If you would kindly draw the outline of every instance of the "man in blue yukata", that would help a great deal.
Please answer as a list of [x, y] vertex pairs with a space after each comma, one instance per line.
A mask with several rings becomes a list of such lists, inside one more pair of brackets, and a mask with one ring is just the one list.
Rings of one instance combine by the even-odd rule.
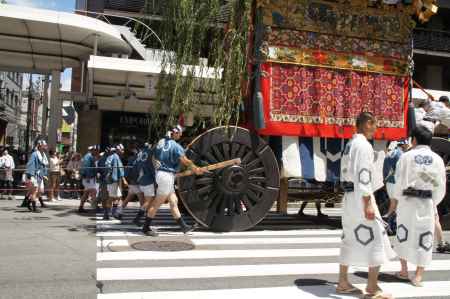
[[96, 160], [98, 159], [99, 151], [99, 146], [96, 145], [88, 147], [88, 152], [82, 159], [82, 166], [80, 170], [80, 174], [82, 178], [82, 182], [84, 189], [83, 193], [80, 199], [80, 205], [78, 211], [80, 213], [85, 213], [84, 205], [86, 201], [90, 198], [93, 202], [96, 198], [99, 186], [98, 185], [96, 177], [97, 177]]
[[[116, 209], [118, 204], [122, 196], [122, 186], [125, 187], [127, 186], [127, 182], [125, 178], [124, 167], [120, 157], [124, 152], [124, 148], [122, 144], [120, 144], [115, 147], [111, 148], [111, 153], [106, 160], [105, 165], [107, 169], [107, 173], [106, 178], [108, 195], [109, 197], [106, 203], [105, 208], [103, 220], [109, 220], [113, 202]], [[116, 214], [115, 208], [111, 213]]]
[[[36, 203], [40, 196], [44, 191], [44, 181], [47, 177], [47, 170], [49, 164], [48, 159], [45, 153], [47, 147], [47, 143], [43, 140], [38, 140], [36, 146], [27, 164], [25, 173], [26, 177], [26, 182], [28, 186], [29, 190], [29, 202], [32, 207], [32, 212], [39, 213], [42, 211], [36, 208]], [[42, 201], [40, 205], [43, 205]]]
[[199, 176], [204, 172], [186, 157], [183, 147], [177, 141], [182, 137], [182, 127], [177, 125], [162, 139], [158, 143], [154, 152], [154, 158], [156, 166], [156, 196], [148, 210], [147, 216], [143, 228], [143, 232], [150, 236], [158, 236], [157, 230], [150, 227], [151, 223], [159, 208], [164, 202], [168, 201], [172, 215], [180, 226], [183, 233], [187, 233], [195, 229], [195, 226], [190, 226], [185, 223], [178, 208], [178, 199], [174, 189], [175, 179], [175, 175], [180, 169], [182, 164]]

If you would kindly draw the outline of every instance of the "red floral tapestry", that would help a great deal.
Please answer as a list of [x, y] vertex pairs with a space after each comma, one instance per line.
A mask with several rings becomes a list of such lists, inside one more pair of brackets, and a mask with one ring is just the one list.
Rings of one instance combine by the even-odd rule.
[[261, 91], [263, 96], [264, 116], [266, 128], [259, 132], [266, 135], [318, 136], [332, 138], [350, 138], [354, 132], [354, 122], [358, 114], [363, 111], [369, 111], [375, 114], [378, 124], [376, 138], [392, 140], [406, 137], [406, 120], [408, 97], [408, 77], [353, 71], [273, 63], [263, 63], [262, 67], [261, 82]]

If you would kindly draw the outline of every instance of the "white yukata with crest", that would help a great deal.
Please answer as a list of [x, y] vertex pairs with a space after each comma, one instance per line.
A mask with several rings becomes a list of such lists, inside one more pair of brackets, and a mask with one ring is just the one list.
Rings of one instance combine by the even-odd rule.
[[[435, 220], [435, 216], [437, 212], [436, 206], [441, 202], [445, 195], [446, 187], [446, 171], [444, 163], [441, 157], [432, 151], [429, 146], [420, 145], [403, 154], [398, 163], [395, 175], [395, 198], [398, 199], [397, 216], [397, 233], [395, 245], [395, 249], [399, 257], [417, 266], [426, 267], [431, 261], [434, 236]], [[403, 190], [410, 188], [418, 190], [428, 190], [432, 192], [432, 198], [422, 198], [403, 195]]]
[[[374, 187], [374, 173], [375, 169], [374, 164], [374, 152], [373, 148], [364, 135], [356, 133], [346, 146], [341, 162], [341, 181], [354, 183], [354, 192], [345, 192], [343, 203], [343, 211], [342, 222], [343, 232], [340, 256], [340, 263], [349, 266], [362, 266], [373, 267], [380, 266], [396, 256], [392, 248], [385, 229], [373, 195]], [[370, 196], [375, 212], [376, 219], [372, 220], [368, 220], [365, 218], [363, 197]]]

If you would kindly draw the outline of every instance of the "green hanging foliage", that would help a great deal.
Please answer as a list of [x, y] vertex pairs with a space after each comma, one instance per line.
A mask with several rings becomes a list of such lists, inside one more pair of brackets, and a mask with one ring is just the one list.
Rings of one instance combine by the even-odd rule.
[[[245, 88], [248, 80], [247, 69], [247, 54], [249, 50], [249, 35], [251, 28], [251, 0], [238, 0], [230, 1], [225, 4], [223, 0], [164, 0], [159, 8], [160, 20], [146, 21], [150, 27], [156, 31], [161, 39], [165, 48], [162, 57], [162, 72], [156, 87], [157, 91], [156, 108], [151, 115], [153, 130], [164, 131], [168, 125], [176, 123], [179, 116], [191, 112], [198, 115], [202, 105], [213, 105], [214, 109], [211, 119], [213, 125], [233, 125], [239, 123], [240, 108], [243, 103], [246, 93]], [[148, 17], [155, 14], [153, 1], [147, 0], [145, 8]], [[223, 15], [224, 9], [230, 9], [228, 20], [219, 20], [219, 16]], [[162, 124], [160, 117], [161, 110], [167, 114], [167, 120]], [[148, 47], [155, 47], [155, 40], [148, 40]], [[204, 58], [208, 60], [207, 65]]]

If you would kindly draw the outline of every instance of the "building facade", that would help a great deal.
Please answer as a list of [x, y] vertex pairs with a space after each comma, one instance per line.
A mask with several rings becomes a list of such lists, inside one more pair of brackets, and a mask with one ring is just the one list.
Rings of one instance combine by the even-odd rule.
[[426, 89], [445, 91], [450, 91], [450, 0], [441, 0], [439, 3], [439, 9], [437, 15], [433, 16], [430, 21], [424, 24], [417, 23], [417, 26], [414, 31], [414, 74], [413, 78], [419, 85]]
[[[133, 23], [126, 18], [154, 18], [158, 21], [158, 12], [164, 1], [156, 0], [149, 1], [141, 0], [96, 1], [90, 0], [77, 0], [76, 5], [77, 13], [90, 15], [94, 17], [99, 16], [91, 12], [107, 14], [109, 22], [116, 27], [133, 50], [127, 55], [114, 55], [110, 57], [100, 54], [92, 62], [72, 71], [72, 82], [71, 91], [85, 94], [95, 101], [95, 105], [84, 103], [75, 103], [78, 115], [78, 150], [83, 151], [90, 145], [94, 144], [109, 145], [119, 142], [141, 144], [155, 138], [149, 128], [152, 103], [156, 95], [156, 83], [159, 78], [160, 71], [154, 71], [161, 67], [162, 51], [159, 43], [155, 38], [155, 44], [143, 43], [133, 32]], [[211, 106], [207, 109], [203, 109], [198, 115], [211, 115]], [[151, 14], [144, 16], [143, 11], [146, 4]], [[92, 85], [82, 80], [88, 80], [90, 75], [92, 79]], [[207, 58], [201, 62], [207, 65]], [[160, 111], [161, 116], [166, 112]], [[124, 17], [111, 17], [111, 15]]]
[[17, 148], [21, 146], [21, 141], [23, 137], [23, 129], [20, 125], [20, 119], [22, 103], [22, 94], [23, 76], [21, 73], [13, 72], [0, 72], [0, 144], [12, 146]]

